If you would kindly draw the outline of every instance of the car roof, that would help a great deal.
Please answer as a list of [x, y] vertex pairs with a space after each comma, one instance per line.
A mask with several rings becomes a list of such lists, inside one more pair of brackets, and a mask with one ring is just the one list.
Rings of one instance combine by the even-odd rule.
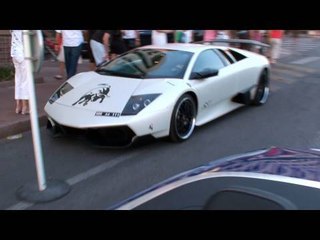
[[185, 51], [195, 53], [200, 52], [206, 49], [214, 49], [212, 48], [221, 49], [226, 49], [230, 47], [222, 46], [218, 46], [201, 44], [191, 43], [167, 43], [169, 44], [159, 45], [150, 45], [141, 47], [142, 50], [142, 48], [151, 49], [165, 49], [174, 50]]
[[[232, 177], [237, 176], [249, 178], [253, 177], [258, 178], [265, 174], [265, 179], [276, 179], [280, 181], [288, 182], [296, 184], [306, 184], [304, 185], [319, 188], [320, 178], [320, 149], [308, 149], [304, 150], [276, 147], [269, 147], [271, 148], [258, 150], [241, 154], [234, 155], [212, 161], [206, 164], [178, 174], [148, 188], [113, 206], [109, 209], [116, 209], [144, 195], [156, 190], [171, 185], [175, 188], [179, 186], [178, 181], [188, 183], [194, 181], [216, 176]], [[309, 181], [308, 183], [303, 181]]]

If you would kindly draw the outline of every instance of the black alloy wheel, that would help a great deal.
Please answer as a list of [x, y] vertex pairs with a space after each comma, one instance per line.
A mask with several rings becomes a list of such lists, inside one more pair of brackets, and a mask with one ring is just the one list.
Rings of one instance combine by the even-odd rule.
[[270, 90], [269, 87], [269, 77], [267, 71], [263, 71], [260, 77], [253, 101], [252, 100], [252, 104], [257, 106], [262, 105], [266, 103], [268, 99]]
[[185, 94], [180, 97], [175, 106], [172, 115], [171, 119], [170, 132], [170, 139], [175, 142], [181, 142], [189, 138], [192, 134], [195, 127], [196, 107], [196, 105], [194, 100], [189, 94]]

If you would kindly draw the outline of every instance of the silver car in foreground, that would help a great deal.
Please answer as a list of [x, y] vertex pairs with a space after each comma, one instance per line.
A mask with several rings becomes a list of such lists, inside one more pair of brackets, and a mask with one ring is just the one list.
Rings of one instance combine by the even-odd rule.
[[320, 149], [314, 149], [302, 150], [276, 147], [254, 151], [213, 161], [207, 164], [190, 170], [177, 175], [132, 196], [107, 209], [126, 210], [235, 210], [273, 210], [320, 209]]

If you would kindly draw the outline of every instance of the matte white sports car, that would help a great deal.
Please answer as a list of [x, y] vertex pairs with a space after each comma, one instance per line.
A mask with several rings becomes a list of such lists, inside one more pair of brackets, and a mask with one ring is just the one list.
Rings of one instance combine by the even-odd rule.
[[95, 71], [80, 73], [71, 78], [61, 85], [51, 97], [45, 107], [48, 118], [48, 127], [52, 129], [54, 133], [76, 133], [91, 139], [97, 144], [113, 146], [124, 146], [129, 145], [139, 137], [150, 135], [156, 138], [167, 137], [176, 142], [183, 141], [191, 136], [195, 127], [202, 125], [244, 105], [260, 105], [266, 103], [269, 93], [269, 62], [264, 56], [248, 51], [230, 47], [201, 44], [168, 44], [164, 46], [145, 46], [126, 53], [109, 62], [104, 63]]

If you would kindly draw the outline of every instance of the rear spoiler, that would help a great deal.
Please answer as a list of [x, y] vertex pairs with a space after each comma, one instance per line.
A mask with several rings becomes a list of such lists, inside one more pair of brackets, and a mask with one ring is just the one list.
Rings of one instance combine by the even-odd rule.
[[209, 41], [204, 41], [192, 42], [198, 44], [210, 45], [214, 45], [218, 43], [231, 43], [231, 45], [239, 46], [244, 45], [251, 46], [258, 46], [266, 48], [269, 48], [270, 46], [271, 45], [267, 44], [254, 40], [246, 39], [217, 39]]

